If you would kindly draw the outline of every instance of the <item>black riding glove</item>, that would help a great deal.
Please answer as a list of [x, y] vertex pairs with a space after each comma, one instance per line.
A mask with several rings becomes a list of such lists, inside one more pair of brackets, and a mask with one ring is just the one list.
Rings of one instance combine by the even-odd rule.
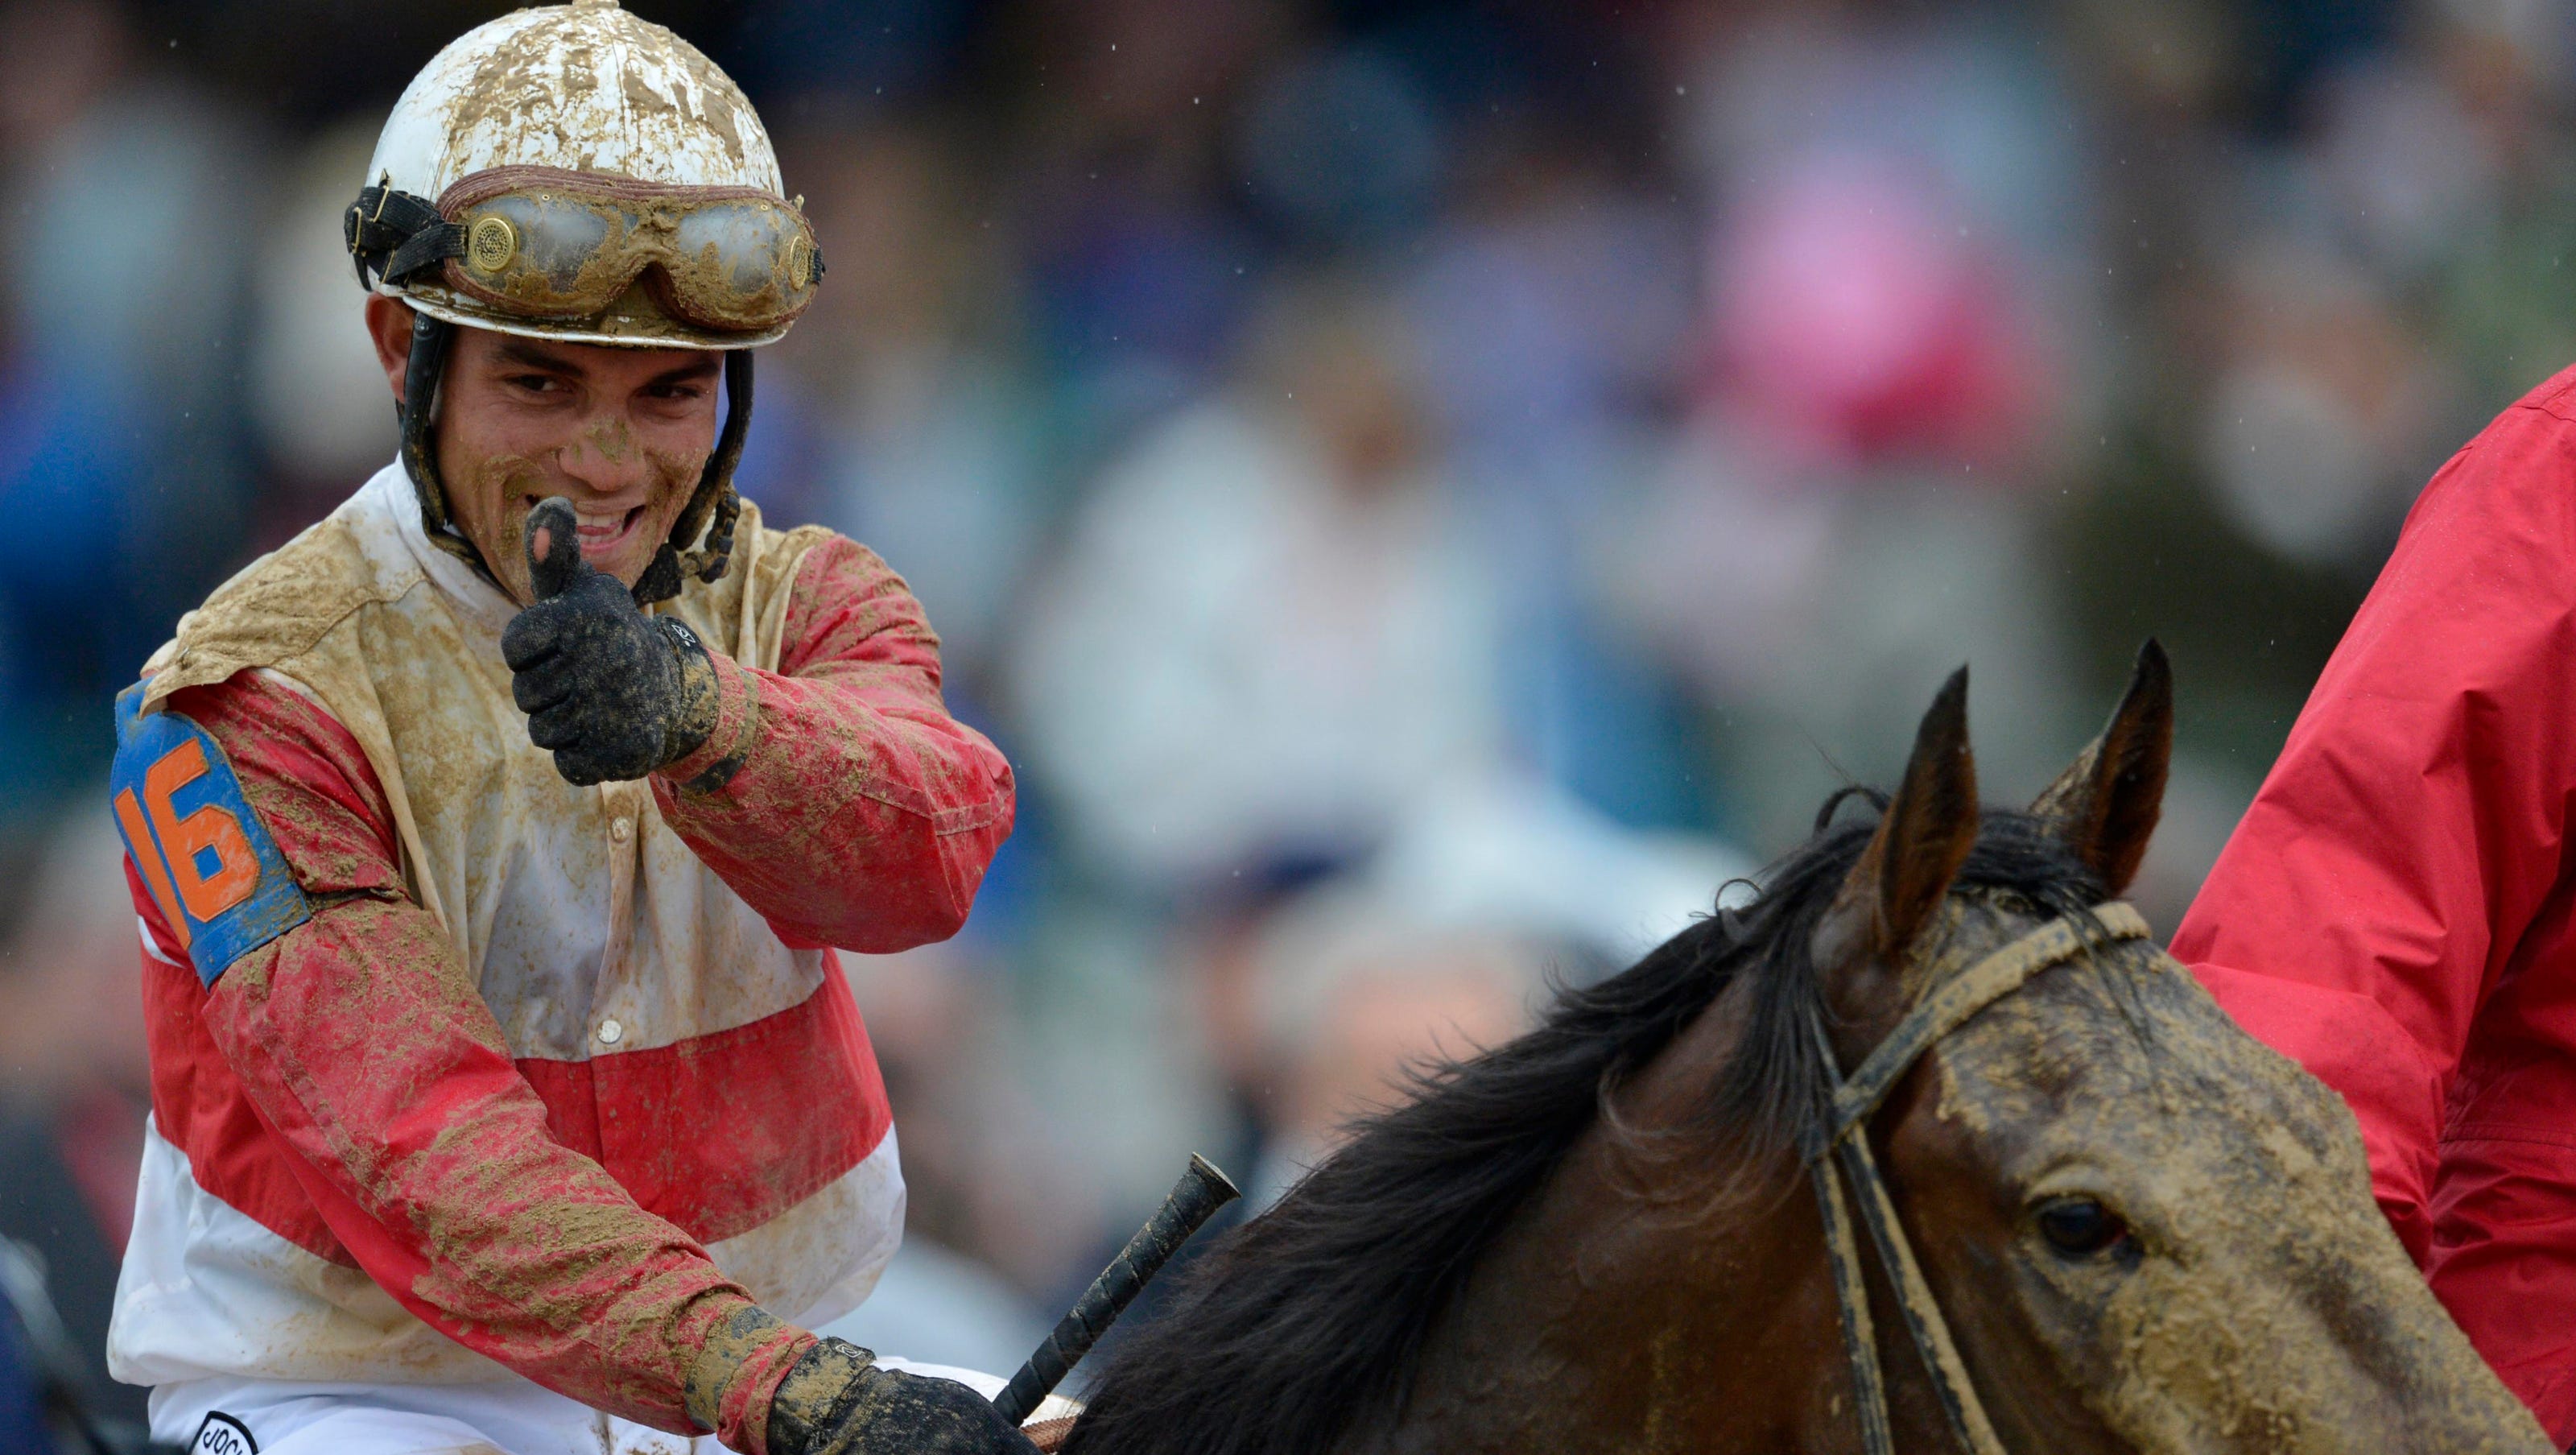
[[720, 704], [716, 674], [697, 636], [676, 619], [646, 615], [619, 581], [581, 559], [576, 516], [569, 499], [553, 496], [532, 510], [524, 532], [535, 602], [512, 619], [501, 639], [502, 655], [514, 674], [513, 697], [528, 719], [530, 740], [553, 753], [559, 773], [575, 786], [638, 779], [696, 749], [714, 728]]
[[784, 1377], [773, 1396], [766, 1427], [767, 1449], [774, 1455], [1036, 1455], [1036, 1446], [972, 1388], [954, 1381], [879, 1368], [871, 1352], [836, 1338], [825, 1338], [805, 1353]]

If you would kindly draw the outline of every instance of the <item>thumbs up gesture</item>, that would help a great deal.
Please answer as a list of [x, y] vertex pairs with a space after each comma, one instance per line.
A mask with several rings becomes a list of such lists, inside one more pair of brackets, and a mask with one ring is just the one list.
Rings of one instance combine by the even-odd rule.
[[675, 618], [647, 616], [621, 582], [582, 559], [575, 512], [568, 498], [552, 497], [537, 504], [525, 525], [524, 542], [535, 600], [509, 623], [501, 639], [502, 656], [513, 673], [513, 700], [526, 715], [533, 745], [552, 752], [559, 774], [574, 785], [638, 779], [694, 750], [715, 726], [719, 691], [713, 668], [697, 636]]

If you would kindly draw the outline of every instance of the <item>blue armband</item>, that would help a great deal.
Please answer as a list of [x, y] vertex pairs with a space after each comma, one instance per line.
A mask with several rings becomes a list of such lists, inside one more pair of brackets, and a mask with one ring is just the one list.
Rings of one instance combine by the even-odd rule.
[[111, 770], [110, 791], [117, 824], [130, 857], [169, 925], [182, 941], [202, 981], [210, 987], [234, 961], [310, 919], [310, 905], [277, 846], [250, 805], [228, 760], [209, 732], [172, 710], [142, 715], [143, 683], [122, 691], [116, 702], [117, 749]]

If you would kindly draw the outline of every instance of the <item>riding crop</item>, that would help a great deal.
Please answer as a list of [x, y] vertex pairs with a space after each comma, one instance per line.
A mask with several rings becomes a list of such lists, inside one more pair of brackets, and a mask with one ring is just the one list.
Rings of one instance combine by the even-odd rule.
[[1241, 1195], [1235, 1185], [1212, 1164], [1196, 1154], [1160, 1209], [1127, 1243], [1050, 1333], [994, 1403], [1001, 1414], [1014, 1425], [1024, 1423], [1179, 1248], [1218, 1209]]

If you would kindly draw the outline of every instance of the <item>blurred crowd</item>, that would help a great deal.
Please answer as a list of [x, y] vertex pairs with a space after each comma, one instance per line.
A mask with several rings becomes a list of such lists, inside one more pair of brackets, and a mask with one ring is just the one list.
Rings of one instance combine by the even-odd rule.
[[[712, 52], [761, 107], [831, 265], [814, 311], [764, 358], [745, 489], [775, 524], [820, 520], [872, 544], [908, 577], [944, 638], [950, 700], [1020, 767], [1021, 824], [957, 942], [848, 966], [894, 1094], [912, 1200], [909, 1247], [848, 1331], [881, 1349], [1007, 1371], [1197, 1148], [1268, 1199], [1423, 1057], [1509, 1036], [1550, 983], [1614, 971], [1803, 833], [1832, 787], [1891, 776], [1932, 689], [1963, 660], [1988, 796], [2032, 795], [2106, 714], [2141, 639], [2162, 637], [2180, 673], [2181, 755], [2143, 902], [2168, 929], [2250, 795], [2425, 476], [2500, 407], [2576, 358], [2576, 12], [2553, 0], [2064, 0], [2049, 4], [1792, 0], [636, 0]], [[142, 1103], [132, 924], [102, 801], [111, 696], [213, 583], [319, 516], [392, 456], [395, 435], [336, 225], [400, 83], [493, 0], [8, 0], [0, 6], [0, 777], [0, 1234], [39, 1253], [74, 1343], [95, 1350], [129, 1207]]]

